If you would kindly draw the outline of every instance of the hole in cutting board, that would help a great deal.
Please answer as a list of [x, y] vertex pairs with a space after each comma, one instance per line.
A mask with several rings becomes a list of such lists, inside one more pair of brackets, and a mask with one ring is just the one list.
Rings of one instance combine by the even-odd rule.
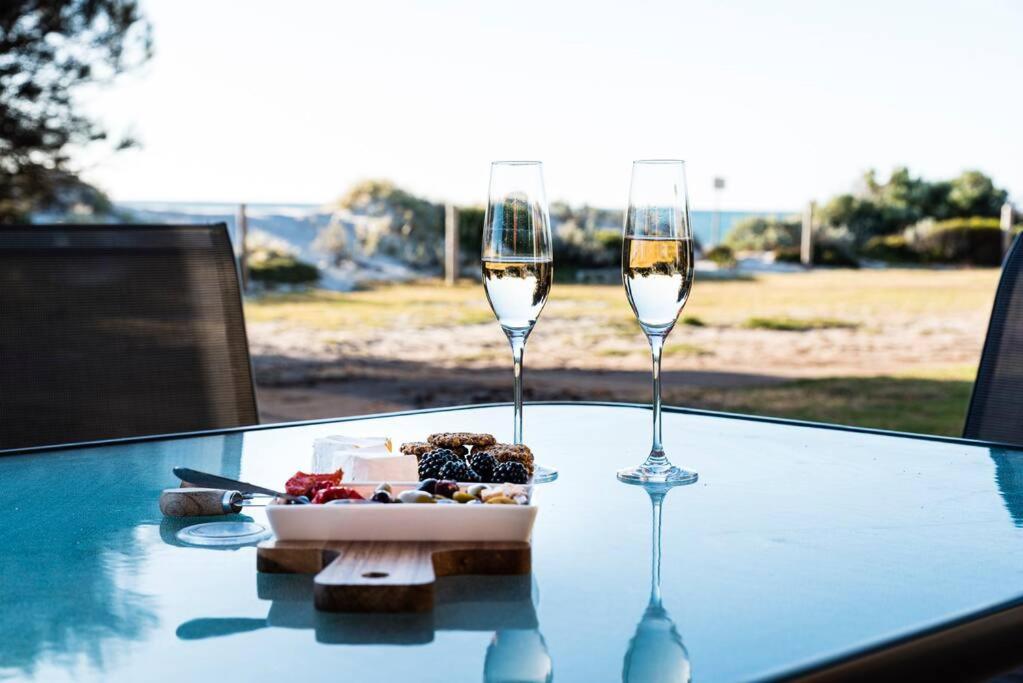
[[362, 574], [363, 577], [373, 579], [389, 577], [389, 573], [376, 571], [367, 572]]

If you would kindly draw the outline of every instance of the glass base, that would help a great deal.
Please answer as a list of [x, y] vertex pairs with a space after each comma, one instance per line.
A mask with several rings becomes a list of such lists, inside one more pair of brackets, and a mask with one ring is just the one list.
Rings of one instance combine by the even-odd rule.
[[675, 466], [659, 467], [641, 466], [623, 469], [617, 472], [617, 478], [624, 483], [640, 485], [662, 485], [666, 487], [685, 485], [695, 483], [698, 479], [698, 473]]
[[537, 484], [549, 483], [555, 481], [558, 477], [558, 470], [541, 466], [535, 466], [532, 483]]
[[183, 528], [177, 532], [176, 536], [179, 541], [192, 545], [213, 547], [236, 546], [252, 544], [268, 538], [273, 534], [262, 525], [251, 522], [226, 521], [197, 524]]

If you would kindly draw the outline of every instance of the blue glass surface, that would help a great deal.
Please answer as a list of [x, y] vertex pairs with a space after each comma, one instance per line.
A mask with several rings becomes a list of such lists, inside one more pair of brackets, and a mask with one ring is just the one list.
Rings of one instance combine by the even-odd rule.
[[[540, 461], [558, 468], [562, 478], [539, 489], [533, 576], [444, 579], [438, 585], [439, 605], [433, 614], [384, 616], [322, 614], [312, 609], [310, 577], [257, 575], [253, 547], [225, 550], [180, 546], [174, 536], [183, 523], [163, 520], [156, 504], [160, 490], [176, 484], [170, 469], [178, 464], [274, 487], [311, 462], [313, 439], [327, 434], [390, 435], [395, 441], [418, 440], [435, 431], [489, 431], [508, 439], [509, 406], [406, 415], [194, 438], [0, 457], [0, 678], [60, 680], [377, 680], [399, 676], [419, 681], [635, 680], [653, 670], [675, 674], [690, 666], [693, 681], [756, 680], [824, 662], [1023, 597], [1023, 453], [972, 445], [679, 413], [664, 414], [665, 445], [670, 457], [699, 471], [699, 483], [670, 491], [663, 501], [659, 592], [653, 580], [652, 500], [645, 490], [617, 482], [614, 472], [641, 459], [648, 445], [650, 410], [617, 406], [527, 405], [526, 438]], [[240, 517], [266, 522], [262, 509], [249, 507]]]

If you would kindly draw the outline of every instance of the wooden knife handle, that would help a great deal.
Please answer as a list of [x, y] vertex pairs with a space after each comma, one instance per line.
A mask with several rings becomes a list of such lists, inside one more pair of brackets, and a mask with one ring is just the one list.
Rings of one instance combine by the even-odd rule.
[[190, 488], [165, 489], [161, 494], [159, 502], [160, 511], [166, 516], [173, 517], [185, 517], [222, 515], [236, 513], [241, 510], [241, 494], [236, 491], [229, 491], [218, 489], [200, 488], [190, 487]]

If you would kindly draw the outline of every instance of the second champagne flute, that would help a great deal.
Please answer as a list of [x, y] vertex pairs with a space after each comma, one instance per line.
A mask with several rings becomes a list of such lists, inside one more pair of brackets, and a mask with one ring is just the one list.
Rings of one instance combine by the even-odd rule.
[[662, 443], [661, 398], [660, 374], [662, 348], [689, 296], [694, 274], [692, 235], [690, 224], [684, 162], [680, 160], [648, 160], [633, 162], [629, 204], [625, 218], [622, 263], [623, 283], [631, 306], [651, 348], [653, 388], [653, 434], [650, 454], [641, 465], [619, 471], [618, 478], [627, 483], [658, 483], [672, 485], [692, 483], [697, 479], [697, 473], [673, 465], [665, 454]]
[[[553, 276], [553, 267], [549, 213], [543, 184], [542, 163], [535, 161], [498, 161], [491, 164], [489, 193], [482, 238], [482, 271], [484, 287], [490, 304], [511, 345], [514, 370], [514, 444], [522, 444], [522, 365], [525, 342], [547, 300]], [[535, 466], [533, 478], [534, 483], [550, 482], [558, 476], [556, 470]]]

